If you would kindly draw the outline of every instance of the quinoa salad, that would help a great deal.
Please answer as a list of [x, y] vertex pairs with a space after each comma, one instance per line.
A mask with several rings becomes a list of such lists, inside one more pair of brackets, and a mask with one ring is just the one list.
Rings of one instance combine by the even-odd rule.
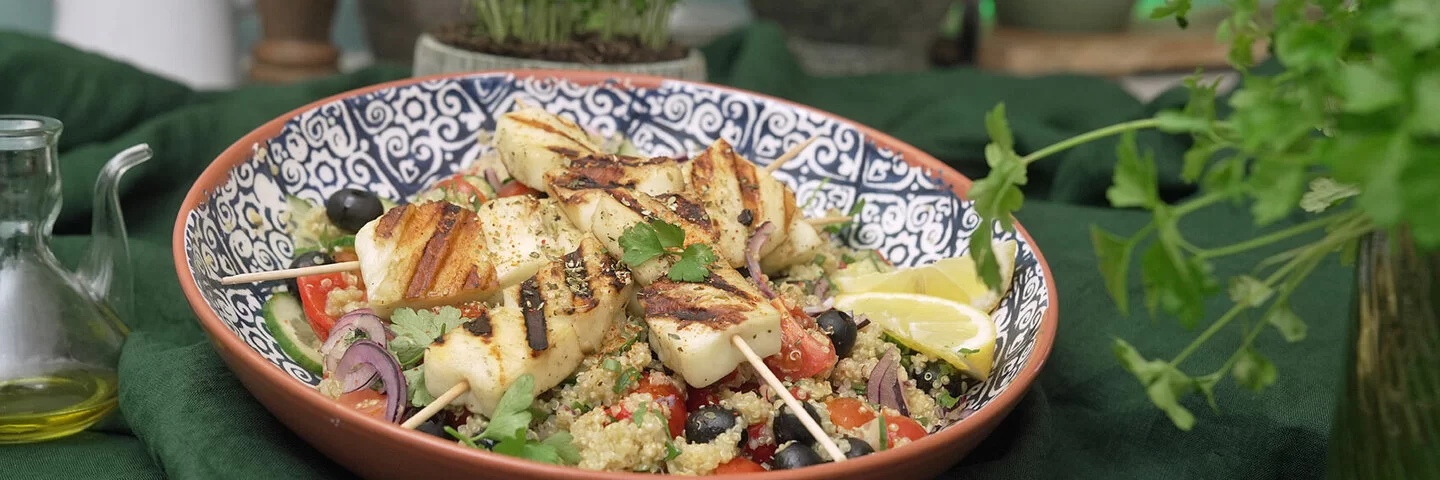
[[[434, 403], [440, 409], [413, 428], [444, 440], [500, 454], [591, 470], [703, 475], [801, 468], [834, 460], [733, 342], [745, 342], [849, 459], [902, 447], [966, 418], [966, 395], [989, 375], [992, 359], [968, 349], [937, 355], [904, 331], [835, 303], [847, 279], [898, 271], [878, 251], [847, 248], [840, 241], [850, 221], [817, 222], [800, 214], [808, 201], [720, 140], [688, 158], [643, 157], [624, 138], [603, 138], [541, 108], [525, 107], [500, 116], [495, 130], [480, 139], [494, 150], [411, 198], [391, 200], [360, 189], [341, 189], [319, 204], [291, 197], [287, 225], [297, 248], [291, 268], [354, 262], [354, 270], [308, 275], [278, 283], [263, 309], [265, 325], [288, 356], [323, 378], [317, 390], [337, 402], [388, 422], [403, 423]], [[863, 199], [851, 211], [829, 211], [827, 217], [843, 219], [861, 210]]]

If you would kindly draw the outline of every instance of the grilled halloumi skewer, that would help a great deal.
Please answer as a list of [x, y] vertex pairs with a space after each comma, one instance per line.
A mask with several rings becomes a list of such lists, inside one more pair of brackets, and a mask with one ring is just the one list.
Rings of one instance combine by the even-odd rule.
[[489, 307], [482, 310], [477, 318], [448, 332], [425, 350], [424, 360], [425, 388], [436, 398], [461, 382], [468, 382], [469, 389], [450, 404], [464, 406], [470, 411], [490, 416], [504, 393], [517, 378], [526, 374], [533, 374], [537, 393], [554, 387], [569, 377], [580, 364], [584, 357], [577, 334], [570, 322], [552, 322], [516, 307]]
[[599, 350], [607, 332], [625, 312], [625, 303], [634, 295], [635, 286], [628, 268], [606, 252], [598, 240], [587, 237], [580, 242], [577, 249], [548, 264], [519, 285], [506, 289], [503, 296], [503, 305], [521, 309], [526, 316], [540, 315], [548, 322], [565, 322], [571, 324], [577, 335], [581, 351], [588, 354]]
[[766, 357], [779, 353], [781, 345], [780, 312], [771, 305], [750, 282], [733, 269], [722, 265], [711, 267], [711, 275], [702, 283], [676, 282], [663, 278], [643, 288], [636, 297], [643, 307], [647, 324], [650, 329], [649, 342], [661, 361], [695, 387], [700, 388], [710, 385], [732, 372], [747, 359], [731, 343], [731, 336], [740, 336], [759, 357]]
[[500, 288], [491, 252], [487, 249], [475, 213], [447, 202], [399, 205], [363, 227], [356, 235], [355, 246], [366, 288], [367, 301], [382, 317], [397, 307], [424, 308], [479, 300], [491, 295]]
[[[698, 243], [713, 244], [716, 237], [715, 225], [702, 206], [686, 194], [665, 194], [653, 196], [627, 189], [612, 188], [580, 190], [559, 199], [568, 219], [577, 224], [588, 224], [590, 233], [610, 252], [624, 253], [624, 249], [619, 240], [626, 230], [637, 224], [659, 220], [679, 226], [685, 233], [683, 245]], [[658, 258], [639, 266], [632, 266], [632, 272], [638, 282], [643, 285], [648, 284], [668, 272], [670, 265], [669, 259]]]
[[567, 221], [558, 201], [554, 199], [541, 199], [527, 195], [521, 195], [495, 199], [480, 206], [476, 213], [487, 248], [493, 257], [493, 261], [498, 277], [504, 279], [529, 277], [559, 257], [575, 250], [587, 235]]
[[546, 191], [544, 174], [550, 170], [567, 166], [575, 158], [599, 154], [600, 149], [586, 131], [574, 123], [537, 107], [531, 107], [508, 112], [497, 120], [494, 141], [501, 162], [513, 178], [525, 185], [540, 191]]

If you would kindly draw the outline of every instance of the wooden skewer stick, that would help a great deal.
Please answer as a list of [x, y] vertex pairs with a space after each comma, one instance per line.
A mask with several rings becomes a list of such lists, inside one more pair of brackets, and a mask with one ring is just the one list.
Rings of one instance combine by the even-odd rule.
[[805, 427], [830, 455], [835, 462], [842, 462], [847, 460], [846, 456], [820, 426], [808, 413], [799, 402], [770, 370], [761, 359], [739, 335], [731, 336], [731, 342], [745, 357], [771, 388], [781, 396], [785, 403], [797, 416]]
[[360, 261], [349, 261], [330, 264], [262, 272], [256, 272], [225, 277], [221, 279], [221, 285], [227, 285], [293, 278], [303, 276], [360, 270]]
[[433, 401], [413, 416], [400, 425], [407, 429], [415, 429], [437, 413], [469, 389], [469, 385], [467, 381], [462, 381], [443, 393]]
[[784, 153], [773, 162], [763, 168], [766, 173], [772, 174], [784, 165], [795, 158], [804, 150], [819, 138], [812, 136], [795, 147]]
[[846, 215], [847, 216], [838, 216], [822, 217], [805, 219], [804, 222], [816, 227], [834, 224], [846, 223], [852, 221], [854, 217]]

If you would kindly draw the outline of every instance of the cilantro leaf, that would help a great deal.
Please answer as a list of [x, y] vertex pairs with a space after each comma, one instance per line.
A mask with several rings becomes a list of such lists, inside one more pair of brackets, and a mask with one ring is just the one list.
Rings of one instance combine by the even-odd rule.
[[1148, 152], [1142, 157], [1137, 151], [1135, 131], [1128, 131], [1123, 135], [1117, 150], [1118, 162], [1114, 171], [1113, 184], [1107, 191], [1107, 197], [1114, 207], [1152, 207], [1160, 202], [1157, 183], [1156, 168], [1152, 153]]
[[1007, 230], [1013, 229], [1013, 213], [1022, 207], [1024, 199], [1023, 193], [1018, 187], [1028, 182], [1025, 163], [1013, 149], [1013, 139], [1004, 115], [1004, 103], [996, 106], [986, 117], [986, 127], [993, 140], [985, 149], [987, 163], [991, 170], [985, 178], [975, 181], [966, 194], [973, 202], [973, 208], [982, 219], [980, 226], [971, 236], [969, 242], [970, 257], [976, 262], [976, 267], [987, 286], [998, 289], [1001, 279], [998, 262], [994, 257], [991, 244], [993, 237], [992, 222], [998, 222], [1001, 228]]
[[388, 342], [389, 350], [396, 355], [403, 368], [412, 368], [422, 360], [425, 349], [437, 338], [449, 331], [463, 324], [466, 320], [462, 317], [459, 309], [450, 306], [440, 307], [438, 313], [423, 309], [419, 310], [404, 308], [398, 309], [392, 312], [390, 329], [396, 337]]
[[1287, 342], [1293, 343], [1304, 339], [1307, 333], [1308, 327], [1300, 317], [1294, 313], [1288, 304], [1279, 303], [1271, 307], [1263, 320], [1277, 329]]
[[1351, 185], [1339, 183], [1330, 178], [1322, 177], [1311, 181], [1308, 191], [1302, 195], [1300, 203], [1301, 208], [1310, 213], [1319, 213], [1324, 211], [1348, 198], [1356, 196], [1362, 192], [1356, 187]]
[[484, 431], [480, 434], [480, 438], [486, 438], [503, 443], [510, 441], [525, 442], [525, 433], [532, 419], [530, 407], [534, 400], [534, 376], [527, 374], [519, 377], [508, 387], [498, 402]]
[[1092, 224], [1091, 229], [1091, 237], [1100, 271], [1105, 284], [1106, 288], [1122, 315], [1129, 316], [1128, 287], [1128, 281], [1131, 259], [1135, 245], [1135, 241], [1113, 235]]
[[1247, 275], [1232, 278], [1228, 290], [1228, 295], [1233, 302], [1251, 308], [1263, 305], [1271, 296], [1275, 292], [1272, 288], [1254, 277]]
[[1252, 206], [1252, 213], [1258, 225], [1265, 225], [1281, 219], [1293, 209], [1300, 199], [1304, 188], [1305, 166], [1293, 158], [1280, 157], [1257, 162], [1248, 180], [1256, 201]]
[[658, 241], [662, 248], [667, 249], [682, 247], [685, 236], [685, 232], [680, 226], [659, 220], [656, 220], [649, 223], [655, 232]]
[[411, 405], [417, 407], [424, 407], [435, 400], [428, 390], [425, 385], [425, 379], [423, 366], [418, 366], [414, 368], [406, 370], [403, 373], [406, 379]]
[[1237, 383], [1257, 393], [1275, 382], [1277, 375], [1277, 370], [1272, 362], [1251, 348], [1247, 348], [1239, 357], [1232, 370]]
[[637, 223], [627, 228], [618, 240], [623, 250], [622, 261], [631, 267], [638, 266], [665, 253], [665, 247], [662, 243], [655, 227], [650, 223]]
[[1178, 233], [1162, 233], [1169, 228], [1162, 227], [1161, 240], [1150, 246], [1142, 257], [1142, 282], [1145, 292], [1145, 303], [1153, 317], [1159, 310], [1175, 316], [1185, 327], [1194, 327], [1204, 315], [1203, 299], [1217, 289], [1216, 282], [1210, 274], [1211, 268], [1209, 264], [1195, 257], [1186, 257], [1177, 253], [1179, 248], [1173, 244], [1178, 241]]
[[1113, 351], [1125, 369], [1135, 375], [1145, 390], [1152, 403], [1166, 413], [1177, 428], [1188, 432], [1193, 426], [1196, 420], [1191, 412], [1179, 404], [1179, 400], [1182, 395], [1195, 388], [1196, 382], [1172, 365], [1162, 360], [1147, 360], [1132, 346], [1123, 340], [1116, 338], [1113, 345]]
[[678, 261], [673, 265], [668, 273], [668, 277], [673, 281], [694, 282], [700, 282], [705, 280], [709, 274], [708, 266], [716, 261], [717, 257], [708, 245], [697, 243], [689, 246], [681, 253]]

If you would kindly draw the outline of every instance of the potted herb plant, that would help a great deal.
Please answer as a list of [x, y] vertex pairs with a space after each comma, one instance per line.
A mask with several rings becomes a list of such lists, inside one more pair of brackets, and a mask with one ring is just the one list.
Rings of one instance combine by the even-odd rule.
[[[1289, 297], [1322, 261], [1357, 262], [1350, 345], [1333, 345], [1349, 352], [1332, 435], [1329, 469], [1335, 478], [1437, 478], [1440, 458], [1431, 442], [1440, 432], [1440, 260], [1440, 122], [1440, 18], [1426, 1], [1332, 1], [1278, 0], [1269, 21], [1261, 22], [1256, 0], [1227, 2], [1232, 11], [1222, 27], [1232, 42], [1230, 62], [1243, 76], [1242, 85], [1230, 95], [1225, 113], [1216, 108], [1216, 86], [1189, 79], [1190, 98], [1186, 108], [1098, 129], [1022, 155], [1015, 150], [1002, 105], [987, 115], [989, 173], [968, 191], [979, 214], [1007, 229], [1022, 204], [1027, 165], [1074, 146], [1117, 135], [1122, 137], [1108, 199], [1113, 206], [1151, 210], [1154, 219], [1141, 230], [1118, 235], [1093, 227], [1091, 235], [1105, 285], [1123, 313], [1132, 262], [1139, 260], [1146, 306], [1194, 326], [1206, 318], [1204, 299], [1225, 292], [1234, 304], [1208, 324], [1191, 344], [1170, 358], [1154, 358], [1118, 338], [1112, 345], [1121, 365], [1136, 376], [1149, 399], [1180, 429], [1189, 430], [1197, 420], [1179, 401], [1195, 393], [1215, 404], [1213, 388], [1227, 376], [1256, 391], [1276, 381], [1277, 368], [1256, 349], [1255, 338], [1270, 333], [1291, 342], [1303, 340], [1307, 325], [1290, 309]], [[1202, 247], [1187, 242], [1181, 220], [1201, 208], [1225, 202], [1246, 203], [1259, 226], [1291, 218], [1293, 225], [1226, 246]], [[1200, 193], [1173, 205], [1160, 198], [1154, 158], [1138, 153], [1133, 135], [1144, 128], [1193, 136], [1193, 145], [1183, 156], [1183, 180], [1200, 185]], [[1296, 245], [1228, 278], [1225, 289], [1211, 264], [1220, 258], [1259, 248]], [[1196, 373], [1186, 359], [1196, 349], [1219, 338], [1239, 338], [1234, 354], [1216, 371]], [[998, 283], [998, 266], [989, 252], [991, 229], [981, 227], [969, 245], [988, 283]], [[1267, 41], [1284, 71], [1268, 75], [1252, 71], [1252, 45]], [[1190, 0], [1168, 0], [1152, 16], [1174, 17], [1183, 28]], [[1253, 314], [1262, 322], [1235, 321]], [[1243, 335], [1216, 337], [1227, 330]]]
[[843, 75], [922, 70], [929, 68], [929, 49], [944, 27], [943, 19], [955, 0], [751, 0], [750, 5], [757, 19], [776, 23], [783, 28], [789, 49], [793, 52], [804, 70], [814, 75]]
[[441, 25], [422, 34], [416, 42], [413, 74], [420, 76], [442, 73], [504, 69], [549, 69], [594, 70], [649, 74], [688, 80], [705, 80], [705, 63], [698, 50], [681, 46], [671, 41], [669, 27], [670, 13], [678, 0], [473, 0], [468, 4], [473, 21]]

